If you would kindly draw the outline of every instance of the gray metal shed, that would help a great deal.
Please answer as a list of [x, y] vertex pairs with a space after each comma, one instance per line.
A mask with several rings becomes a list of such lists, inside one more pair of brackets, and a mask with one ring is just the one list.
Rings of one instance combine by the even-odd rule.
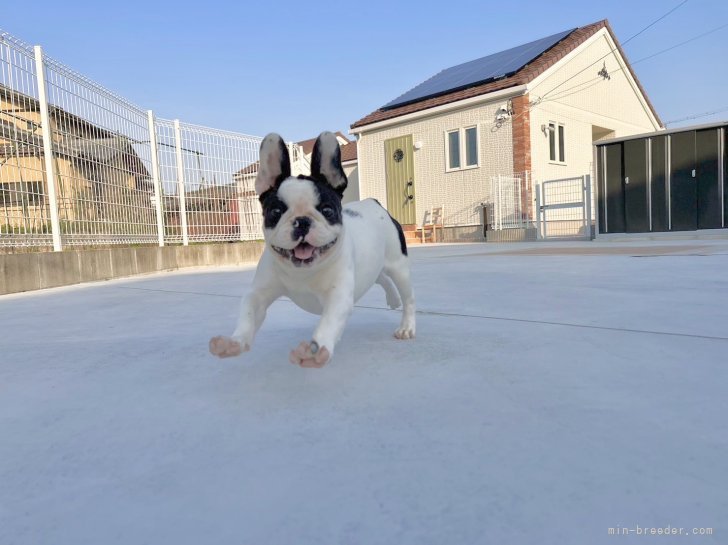
[[728, 227], [728, 156], [725, 151], [728, 138], [728, 121], [719, 123], [682, 128], [595, 142], [597, 207], [599, 233], [617, 233], [675, 231], [687, 231], [703, 229], [719, 229]]

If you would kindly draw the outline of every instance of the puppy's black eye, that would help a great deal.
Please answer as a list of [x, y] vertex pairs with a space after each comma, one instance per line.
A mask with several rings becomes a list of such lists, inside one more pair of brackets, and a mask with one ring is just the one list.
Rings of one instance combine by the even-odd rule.
[[282, 212], [281, 208], [276, 207], [269, 210], [268, 215], [270, 219], [275, 221], [276, 220], [280, 219]]
[[325, 206], [321, 208], [321, 212], [324, 217], [328, 219], [334, 218], [335, 212], [332, 206]]

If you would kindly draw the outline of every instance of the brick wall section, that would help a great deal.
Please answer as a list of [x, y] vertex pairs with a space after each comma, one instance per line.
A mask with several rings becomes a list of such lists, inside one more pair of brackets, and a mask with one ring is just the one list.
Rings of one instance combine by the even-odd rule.
[[529, 98], [528, 93], [514, 98], [511, 102], [513, 112], [512, 116], [513, 168], [514, 174], [529, 173], [528, 183], [522, 184], [521, 197], [522, 211], [527, 211], [529, 219], [532, 219], [532, 183], [530, 178], [531, 166], [531, 144]]

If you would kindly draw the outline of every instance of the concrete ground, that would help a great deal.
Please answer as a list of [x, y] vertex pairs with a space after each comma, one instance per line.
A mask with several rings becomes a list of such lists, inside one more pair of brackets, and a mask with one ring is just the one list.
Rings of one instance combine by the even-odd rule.
[[[288, 350], [309, 337], [317, 320], [284, 299], [274, 304], [251, 352], [238, 359], [221, 361], [207, 354], [208, 337], [233, 330], [239, 298], [251, 286], [252, 268], [188, 271], [0, 297], [0, 544], [443, 544], [728, 543], [728, 240], [657, 241], [428, 246], [411, 249], [418, 310], [418, 339], [400, 342], [392, 338], [400, 313], [385, 309], [383, 292], [376, 286], [358, 304], [332, 362], [322, 370], [305, 370], [287, 363]], [[679, 535], [645, 537], [644, 530], [668, 528]]]

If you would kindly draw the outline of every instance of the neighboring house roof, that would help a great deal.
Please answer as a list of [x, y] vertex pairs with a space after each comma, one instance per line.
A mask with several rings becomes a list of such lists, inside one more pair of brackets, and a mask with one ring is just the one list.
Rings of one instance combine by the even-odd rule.
[[[338, 131], [334, 134], [339, 138], [345, 140], [348, 144], [340, 144], [342, 162], [348, 162], [357, 160], [357, 148], [356, 141], [351, 141], [342, 132]], [[257, 174], [258, 170], [259, 162], [257, 161], [237, 171], [234, 176], [234, 179]], [[304, 155], [311, 155], [316, 138], [312, 138], [305, 140], [295, 143], [303, 150]]]
[[237, 179], [241, 177], [257, 174], [259, 166], [259, 161], [254, 161], [256, 162], [250, 164], [236, 172], [233, 179]]
[[192, 199], [209, 199], [232, 198], [237, 197], [238, 191], [236, 184], [232, 183], [231, 184], [219, 185], [207, 185], [191, 191], [185, 191], [185, 197]]
[[[150, 178], [150, 174], [140, 157], [133, 148], [131, 139], [102, 128], [57, 106], [49, 105], [49, 115], [55, 122], [55, 130], [63, 136], [53, 142], [54, 152], [71, 159], [104, 164], [116, 157], [123, 162], [132, 174], [140, 178]], [[0, 119], [0, 138], [9, 141], [0, 145], [0, 157], [19, 156], [43, 156], [44, 150], [42, 136], [39, 132], [39, 124], [30, 129], [24, 129], [15, 122]], [[0, 84], [0, 98], [19, 106], [11, 111], [0, 110], [0, 114], [12, 117], [17, 121], [29, 121], [18, 114], [25, 112], [37, 112], [40, 107], [39, 101], [35, 98], [10, 89]]]
[[357, 121], [351, 125], [352, 129], [465, 99], [529, 83], [554, 65], [596, 33], [602, 29], [606, 29], [609, 33], [626, 65], [655, 118], [662, 127], [661, 121], [629, 63], [618, 41], [606, 19], [573, 30], [557, 43], [511, 74], [499, 79], [492, 79], [476, 83], [465, 88], [459, 88], [403, 105], [387, 108], [383, 107]]
[[345, 163], [357, 160], [357, 145], [356, 141], [353, 141], [348, 144], [340, 147], [341, 151], [341, 159], [342, 163]]
[[[317, 138], [313, 138], [302, 141], [296, 143], [302, 148], [305, 155], [309, 155], [312, 153], [315, 142]], [[342, 139], [347, 142], [350, 142], [349, 138], [339, 131], [338, 130], [335, 134], [338, 138]]]
[[[185, 191], [186, 209], [190, 211], [204, 211], [205, 203], [216, 201], [228, 201], [237, 199], [238, 195], [238, 189], [236, 183], [222, 185], [211, 185], [203, 187], [190, 191]], [[179, 195], [164, 195], [164, 205], [165, 212], [178, 212], [180, 208], [179, 201]], [[242, 196], [252, 196], [244, 193]], [[249, 192], [253, 195], [255, 193]]]

